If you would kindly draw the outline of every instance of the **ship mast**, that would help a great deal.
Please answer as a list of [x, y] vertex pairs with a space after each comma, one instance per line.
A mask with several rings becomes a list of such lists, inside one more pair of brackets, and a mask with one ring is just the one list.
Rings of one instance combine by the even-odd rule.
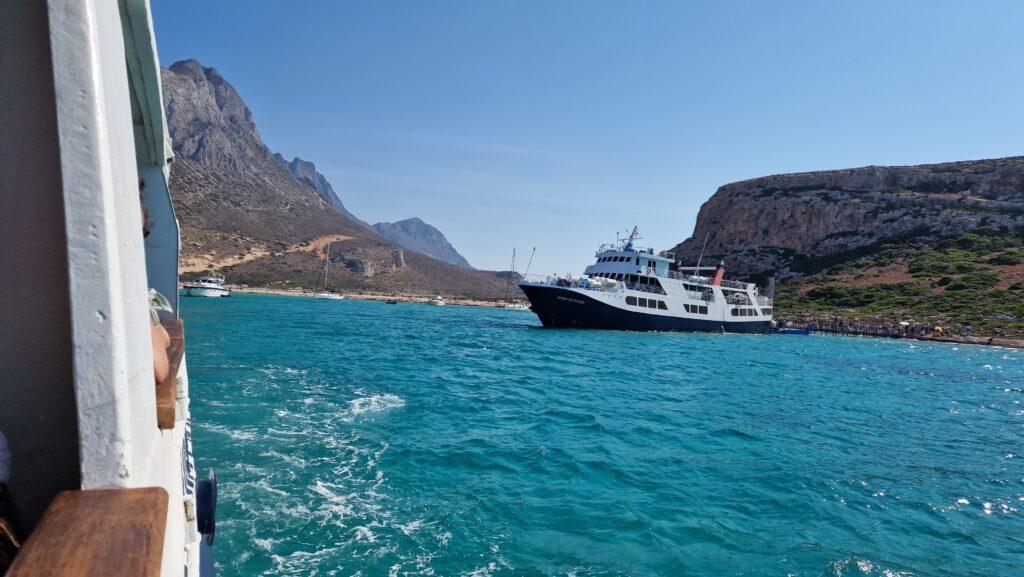
[[639, 238], [638, 226], [634, 226], [633, 230], [628, 238], [624, 249], [627, 251], [633, 250], [633, 242]]

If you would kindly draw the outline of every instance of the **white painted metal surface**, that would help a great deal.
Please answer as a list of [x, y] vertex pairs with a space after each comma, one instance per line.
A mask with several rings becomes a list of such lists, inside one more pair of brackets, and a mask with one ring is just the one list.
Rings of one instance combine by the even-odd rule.
[[[82, 488], [162, 486], [170, 495], [162, 575], [198, 575], [198, 538], [194, 520], [186, 517], [191, 499], [188, 478], [192, 471], [186, 437], [188, 413], [187, 379], [183, 362], [178, 402], [179, 420], [173, 431], [157, 429], [147, 293], [147, 286], [157, 287], [176, 307], [178, 232], [167, 188], [167, 162], [171, 157], [161, 100], [158, 63], [147, 0], [48, 0], [48, 8], [69, 268], [75, 394], [77, 402]], [[144, 243], [141, 231], [140, 178], [146, 182], [141, 192], [149, 209], [154, 234]]]

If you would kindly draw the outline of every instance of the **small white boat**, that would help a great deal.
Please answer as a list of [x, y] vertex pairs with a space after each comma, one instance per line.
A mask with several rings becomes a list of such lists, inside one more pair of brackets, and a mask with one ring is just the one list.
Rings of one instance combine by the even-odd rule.
[[341, 294], [329, 292], [317, 292], [319, 293], [314, 293], [313, 298], [317, 299], [338, 300], [344, 300], [345, 296]]
[[328, 279], [331, 248], [330, 242], [327, 247], [327, 252], [322, 273], [323, 283], [323, 290], [320, 290], [320, 278], [317, 279], [317, 285], [313, 295], [313, 299], [338, 300], [345, 300], [345, 295], [334, 292], [329, 286], [329, 279]]
[[196, 282], [184, 285], [184, 292], [185, 296], [194, 297], [231, 297], [231, 291], [224, 287], [224, 277], [211, 276], [203, 276]]
[[444, 306], [447, 304], [443, 298], [437, 295], [428, 301], [429, 304], [435, 306]]
[[504, 308], [505, 310], [518, 311], [529, 311], [530, 309], [528, 305], [524, 303], [512, 302], [505, 305]]

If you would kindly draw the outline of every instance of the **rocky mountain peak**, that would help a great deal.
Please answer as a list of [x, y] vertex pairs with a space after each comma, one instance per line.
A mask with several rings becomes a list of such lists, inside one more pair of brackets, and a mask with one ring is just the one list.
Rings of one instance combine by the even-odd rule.
[[468, 261], [454, 248], [440, 231], [417, 217], [415, 217], [392, 223], [380, 222], [372, 225], [372, 229], [385, 238], [401, 246], [421, 253], [451, 264], [465, 268], [472, 268]]
[[262, 160], [270, 155], [257, 130], [252, 113], [233, 86], [224, 79], [216, 69], [202, 66], [196, 59], [177, 62], [162, 72], [163, 89], [169, 129], [177, 155], [212, 166], [242, 172], [251, 170], [250, 164], [255, 160]]
[[506, 283], [492, 273], [463, 269], [396, 246], [347, 214], [330, 184], [310, 161], [273, 155], [261, 139], [252, 114], [234, 87], [216, 70], [189, 59], [161, 71], [165, 111], [176, 157], [170, 168], [170, 188], [181, 229], [181, 270], [185, 275], [213, 271], [226, 275], [231, 282], [278, 287], [313, 287], [330, 248], [332, 286], [342, 290], [460, 295], [493, 298], [502, 296]]
[[330, 183], [316, 168], [314, 163], [295, 156], [291, 161], [287, 160], [279, 152], [273, 156], [280, 164], [288, 169], [294, 177], [311, 188], [331, 206], [350, 219], [368, 228], [368, 224], [359, 219], [346, 209], [339, 196], [335, 191]]

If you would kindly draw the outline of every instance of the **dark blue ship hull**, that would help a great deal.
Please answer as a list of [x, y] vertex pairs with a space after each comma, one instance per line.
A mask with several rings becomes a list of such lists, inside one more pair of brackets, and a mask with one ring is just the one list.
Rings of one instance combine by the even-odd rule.
[[599, 301], [581, 293], [555, 286], [519, 285], [531, 303], [531, 308], [545, 327], [564, 328], [580, 328], [614, 330], [708, 332], [752, 333], [767, 334], [771, 330], [769, 321], [747, 321], [727, 322], [675, 317], [621, 309]]

